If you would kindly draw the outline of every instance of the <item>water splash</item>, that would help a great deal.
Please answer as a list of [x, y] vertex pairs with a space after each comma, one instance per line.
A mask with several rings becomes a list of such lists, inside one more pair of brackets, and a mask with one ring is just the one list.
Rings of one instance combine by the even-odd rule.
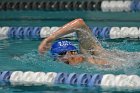
[[[122, 70], [125, 72], [123, 73], [131, 74], [129, 73], [133, 74], [137, 73], [139, 69], [139, 66], [138, 66], [140, 63], [140, 52], [132, 52], [122, 51], [114, 49], [110, 50], [109, 49], [107, 50], [106, 48], [106, 50], [99, 54], [99, 56], [93, 56], [94, 58], [108, 61], [111, 65], [112, 64], [111, 68], [102, 68], [101, 66], [101, 68], [98, 66], [87, 67], [87, 70], [91, 70], [93, 67], [94, 71], [96, 68], [101, 71], [102, 70], [114, 70], [114, 71], [118, 70]], [[78, 36], [80, 41], [84, 43], [86, 42], [85, 47], [85, 48], [85, 49], [89, 49], [91, 48], [86, 48], [86, 47], [89, 47], [87, 46], [91, 47], [93, 43], [94, 46], [95, 44], [95, 43], [99, 45], [100, 47], [101, 45], [101, 44], [94, 35], [92, 37], [92, 33], [89, 33], [91, 32], [84, 30], [86, 29], [84, 29], [79, 28], [74, 30], [78, 30], [80, 32], [82, 32], [82, 34], [79, 34], [83, 36]], [[127, 42], [128, 43], [125, 39], [124, 42], [121, 44], [124, 45], [125, 43], [125, 46]], [[96, 51], [93, 49], [91, 50], [87, 50], [90, 51]], [[87, 66], [86, 64], [85, 67]], [[131, 69], [134, 68], [136, 69]], [[107, 45], [109, 44], [105, 44]], [[106, 46], [108, 47], [110, 46]], [[132, 42], [131, 43], [132, 45]]]

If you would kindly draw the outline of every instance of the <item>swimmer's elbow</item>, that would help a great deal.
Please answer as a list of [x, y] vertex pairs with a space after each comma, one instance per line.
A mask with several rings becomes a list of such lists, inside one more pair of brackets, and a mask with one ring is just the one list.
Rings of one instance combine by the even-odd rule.
[[77, 19], [79, 23], [85, 25], [85, 23], [83, 19], [79, 18], [80, 19]]
[[77, 18], [76, 20], [80, 22], [84, 22], [82, 18]]
[[[85, 26], [86, 25], [83, 19], [80, 18], [75, 19], [72, 23], [74, 24], [74, 23], [77, 24], [77, 26], [80, 26], [81, 27], [83, 25]], [[79, 24], [79, 25], [78, 25]]]

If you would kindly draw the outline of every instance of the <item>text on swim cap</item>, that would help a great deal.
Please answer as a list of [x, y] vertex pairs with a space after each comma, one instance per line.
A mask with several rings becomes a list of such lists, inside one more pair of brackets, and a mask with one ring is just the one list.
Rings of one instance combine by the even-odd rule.
[[71, 42], [65, 41], [60, 41], [62, 42], [58, 42], [60, 46], [65, 46], [72, 45]]

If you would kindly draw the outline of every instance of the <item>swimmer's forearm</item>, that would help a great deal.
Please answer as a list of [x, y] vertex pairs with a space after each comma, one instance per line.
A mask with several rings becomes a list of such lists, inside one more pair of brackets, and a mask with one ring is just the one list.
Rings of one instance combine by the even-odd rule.
[[93, 59], [93, 57], [88, 57], [87, 60], [88, 62], [93, 64], [100, 65], [107, 65], [109, 63], [104, 60], [98, 59]]
[[82, 28], [86, 29], [84, 28], [88, 29], [88, 27], [84, 22], [83, 20], [79, 18], [80, 19], [77, 19], [68, 23], [59, 29], [55, 32], [50, 35], [50, 36], [43, 40], [47, 43], [51, 42], [59, 38], [60, 37], [73, 32], [77, 32], [79, 30], [73, 30], [76, 28]]

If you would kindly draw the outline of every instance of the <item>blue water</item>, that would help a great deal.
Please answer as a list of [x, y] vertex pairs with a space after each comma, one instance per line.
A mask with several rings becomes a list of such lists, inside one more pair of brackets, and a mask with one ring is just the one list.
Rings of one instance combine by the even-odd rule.
[[[129, 68], [129, 63], [128, 66], [123, 68], [114, 68], [116, 69], [110, 68], [100, 68], [96, 66], [86, 63], [80, 64], [75, 66], [71, 66], [63, 63], [54, 61], [47, 53], [43, 56], [40, 56], [37, 49], [38, 49], [38, 44], [39, 46], [41, 40], [14, 40], [8, 39], [6, 40], [1, 40], [0, 43], [0, 71], [8, 70], [11, 71], [19, 70], [24, 71], [37, 71], [48, 72], [52, 71], [57, 72], [65, 72], [70, 73], [74, 72], [79, 73], [90, 73], [95, 74], [93, 73], [109, 74], [107, 73], [114, 74], [135, 74], [140, 75], [139, 68], [140, 70], [139, 66], [133, 67], [134, 68]], [[98, 87], [89, 88], [83, 87], [72, 86], [60, 85], [55, 85], [51, 87], [47, 86], [35, 86], [29, 87], [21, 86], [17, 87], [9, 86], [1, 86], [0, 89], [0, 93], [11, 93], [15, 92], [32, 93], [70, 93], [74, 92], [75, 93], [95, 92], [99, 93], [112, 92], [136, 92], [140, 91], [140, 90], [135, 89], [127, 88], [120, 89], [118, 88], [113, 89], [111, 88], [106, 89]], [[139, 40], [121, 39], [117, 39], [119, 40], [99, 40], [103, 46], [103, 47], [107, 49], [120, 51], [127, 52], [140, 52], [140, 44]], [[77, 41], [73, 41], [73, 43], [77, 44]]]

